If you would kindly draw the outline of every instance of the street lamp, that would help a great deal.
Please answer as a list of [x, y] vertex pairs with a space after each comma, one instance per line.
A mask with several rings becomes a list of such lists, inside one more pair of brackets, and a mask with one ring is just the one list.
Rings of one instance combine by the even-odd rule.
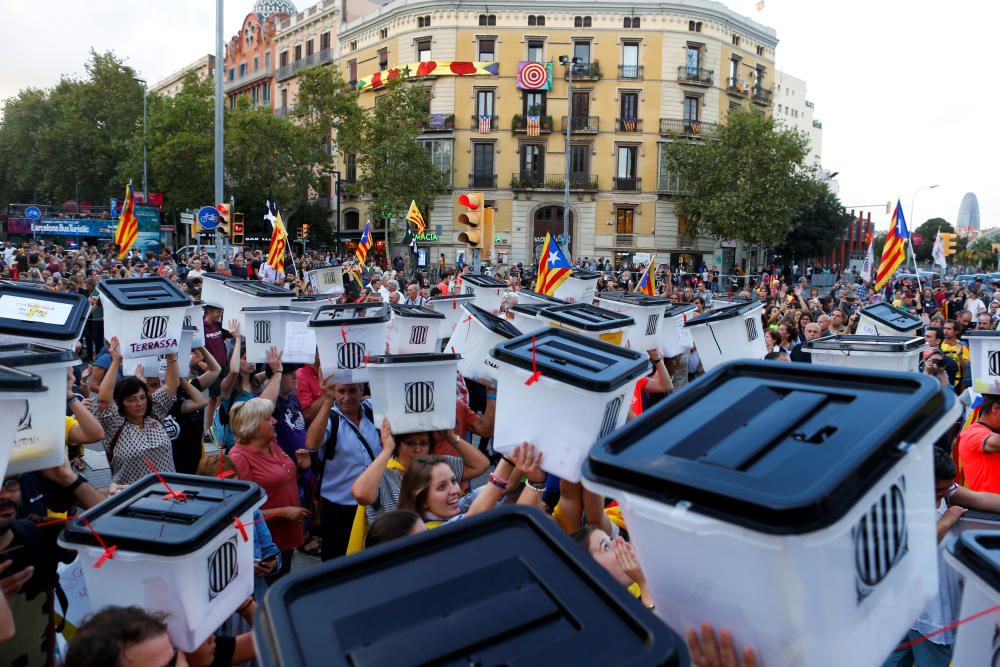
[[148, 187], [148, 173], [147, 150], [147, 119], [148, 97], [148, 87], [147, 82], [144, 78], [138, 77], [133, 77], [135, 81], [139, 82], [143, 87], [143, 203], [149, 206]]
[[[937, 184], [922, 187], [915, 191], [911, 199], [910, 218], [911, 229], [915, 229], [915, 222], [914, 213], [915, 201], [918, 194], [924, 191], [934, 189], [940, 186]], [[913, 249], [912, 238], [912, 233], [908, 235], [908, 243], [910, 255], [913, 257], [914, 267], [914, 271], [917, 278], [918, 290], [922, 293], [922, 287], [919, 275], [919, 271], [917, 267], [915, 254]]]
[[581, 60], [576, 57], [560, 56], [559, 61], [567, 70], [567, 112], [565, 158], [564, 193], [563, 236], [566, 246], [565, 250], [567, 257], [571, 258], [569, 247], [570, 186], [571, 158], [571, 130], [573, 121], [572, 98], [572, 76], [574, 68]]
[[335, 251], [338, 259], [339, 259], [341, 250], [341, 240], [340, 236], [341, 230], [341, 172], [338, 170], [334, 170], [333, 173], [335, 180], [335, 188], [334, 188], [337, 205], [336, 220], [336, 228]]

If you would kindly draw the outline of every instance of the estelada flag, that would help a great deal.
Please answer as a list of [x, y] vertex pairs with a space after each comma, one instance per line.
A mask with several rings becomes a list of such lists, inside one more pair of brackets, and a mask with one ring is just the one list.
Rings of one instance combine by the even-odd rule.
[[356, 249], [355, 258], [359, 267], [360, 268], [364, 268], [367, 254], [372, 245], [370, 226], [370, 219], [366, 224], [362, 237]]
[[416, 235], [420, 236], [424, 234], [426, 229], [426, 223], [414, 200], [411, 200], [411, 203], [408, 212], [405, 219], [412, 222], [416, 225]]
[[539, 263], [535, 285], [535, 291], [548, 296], [552, 296], [560, 285], [569, 278], [573, 271], [571, 266], [550, 233], [547, 233], [541, 248]]
[[651, 296], [656, 296], [656, 289], [655, 276], [652, 272], [652, 268], [655, 264], [655, 255], [653, 255], [650, 261], [647, 265], [636, 286], [635, 291], [639, 293]]
[[133, 192], [131, 181], [126, 185], [126, 195], [122, 207], [121, 215], [115, 233], [115, 242], [119, 247], [119, 258], [124, 258], [137, 239], [138, 233], [138, 222], [134, 210], [134, 192]]
[[264, 218], [270, 220], [273, 227], [271, 239], [266, 260], [267, 264], [280, 274], [284, 275], [284, 257], [287, 245], [287, 233], [274, 199], [270, 194], [266, 203], [268, 211]]
[[886, 238], [879, 266], [877, 271], [874, 289], [880, 291], [895, 271], [905, 261], [907, 244], [909, 240], [909, 235], [900, 202], [898, 199], [897, 204], [892, 216], [891, 225]]

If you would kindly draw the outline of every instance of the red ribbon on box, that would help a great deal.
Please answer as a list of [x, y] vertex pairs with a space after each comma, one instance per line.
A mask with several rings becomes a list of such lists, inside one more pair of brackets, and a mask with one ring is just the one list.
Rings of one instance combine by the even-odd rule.
[[542, 373], [538, 370], [536, 360], [536, 339], [533, 335], [532, 340], [532, 368], [533, 372], [532, 374], [525, 383], [529, 387], [541, 377]]
[[152, 470], [160, 483], [167, 489], [168, 493], [164, 494], [163, 499], [165, 500], [169, 499], [181, 502], [186, 502], [189, 498], [182, 492], [174, 492], [169, 485], [148, 458], [149, 457], [144, 457], [144, 461], [148, 467]]
[[108, 547], [104, 541], [90, 523], [85, 514], [81, 518], [81, 519], [92, 533], [99, 544], [104, 551], [95, 563], [93, 568], [98, 569], [104, 565], [107, 560], [113, 559], [117, 547], [113, 545]]

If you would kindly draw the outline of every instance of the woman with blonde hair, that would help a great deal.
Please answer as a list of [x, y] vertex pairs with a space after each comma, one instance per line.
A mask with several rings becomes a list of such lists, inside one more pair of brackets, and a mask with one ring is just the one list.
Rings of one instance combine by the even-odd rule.
[[310, 458], [307, 450], [297, 450], [295, 462], [278, 445], [274, 428], [274, 402], [259, 397], [234, 405], [230, 414], [230, 423], [236, 443], [228, 454], [236, 466], [240, 479], [256, 482], [267, 493], [267, 500], [261, 507], [261, 512], [268, 523], [275, 543], [282, 552], [281, 568], [273, 577], [277, 578], [290, 571], [292, 559], [296, 548], [304, 543], [304, 522], [311, 512], [300, 505], [297, 479], [299, 471], [309, 469]]

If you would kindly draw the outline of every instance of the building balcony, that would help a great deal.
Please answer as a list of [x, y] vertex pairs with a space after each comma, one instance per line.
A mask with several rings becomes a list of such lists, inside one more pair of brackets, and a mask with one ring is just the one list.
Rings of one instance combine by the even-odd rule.
[[673, 195], [684, 194], [689, 191], [682, 182], [679, 176], [666, 173], [660, 173], [657, 185], [657, 192], [661, 194]]
[[455, 116], [452, 114], [429, 114], [422, 126], [422, 132], [449, 132], [454, 130], [455, 126]]
[[[516, 172], [511, 175], [511, 190], [531, 190], [564, 191], [566, 184], [566, 178], [564, 173], [552, 174], [539, 174], [532, 172]], [[598, 176], [578, 174], [571, 174], [569, 183], [571, 191], [584, 192], [595, 192], [599, 189]]]
[[[599, 61], [595, 60], [593, 62], [587, 63], [578, 63], [572, 66], [572, 77], [573, 81], [599, 81], [602, 77], [602, 73], [600, 68]], [[565, 68], [563, 78], [568, 79], [569, 68]]]
[[746, 99], [749, 95], [752, 87], [748, 81], [732, 77], [727, 78], [727, 84], [726, 89], [729, 94]]
[[618, 133], [642, 133], [642, 119], [628, 118], [617, 118], [615, 131]]
[[300, 71], [315, 66], [333, 62], [333, 49], [327, 48], [306, 56], [289, 64], [279, 67], [274, 78], [278, 81], [282, 81], [290, 78]]
[[643, 73], [644, 65], [618, 65], [618, 80], [641, 80], [643, 77]]
[[[499, 118], [497, 115], [487, 116], [472, 115], [471, 130], [481, 134], [494, 132], [498, 130]], [[488, 123], [484, 121], [488, 118]]]
[[[528, 133], [528, 125], [527, 116], [517, 114], [512, 117], [512, 131], [515, 133]], [[553, 120], [551, 115], [539, 115], [539, 131], [542, 133], [551, 133], [553, 129]]]
[[709, 69], [684, 65], [678, 66], [678, 73], [677, 78], [680, 83], [691, 85], [704, 86], [708, 87], [713, 85], [714, 71]]
[[273, 73], [272, 68], [268, 66], [260, 69], [255, 72], [249, 72], [230, 80], [225, 81], [224, 86], [224, 92], [227, 94], [249, 86], [257, 82], [272, 78]]
[[613, 190], [620, 192], [637, 192], [641, 191], [641, 177], [629, 177], [615, 176], [613, 179]]
[[697, 119], [678, 119], [660, 118], [660, 135], [665, 136], [708, 137], [715, 137], [718, 131], [719, 124], [701, 121]]
[[633, 250], [637, 248], [637, 235], [633, 233], [615, 233], [613, 236], [613, 244], [615, 249], [626, 250]]
[[496, 174], [480, 174], [474, 173], [469, 175], [469, 187], [483, 188], [488, 189], [495, 189], [497, 186], [497, 178]]
[[[595, 116], [573, 116], [571, 132], [575, 134], [595, 134], [599, 132], [599, 117]], [[562, 116], [562, 131], [566, 132], [568, 116]]]
[[773, 103], [773, 89], [757, 86], [753, 88], [753, 102], [760, 105], [769, 106]]

